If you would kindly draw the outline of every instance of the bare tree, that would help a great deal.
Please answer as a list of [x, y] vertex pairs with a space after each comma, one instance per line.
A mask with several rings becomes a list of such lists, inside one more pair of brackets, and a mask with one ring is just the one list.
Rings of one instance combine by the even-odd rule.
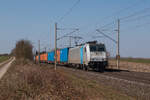
[[28, 40], [20, 40], [16, 43], [16, 47], [12, 50], [14, 52], [11, 52], [15, 55], [16, 59], [20, 59], [21, 58], [26, 59], [33, 60], [33, 52], [32, 51], [33, 47], [30, 41]]

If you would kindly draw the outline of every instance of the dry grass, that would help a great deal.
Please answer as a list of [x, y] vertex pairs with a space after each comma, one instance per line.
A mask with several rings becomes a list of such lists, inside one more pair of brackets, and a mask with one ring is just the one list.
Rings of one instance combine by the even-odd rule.
[[[120, 62], [120, 69], [122, 70], [126, 70], [140, 72], [150, 72], [150, 63], [146, 63], [134, 62], [122, 60]], [[116, 61], [114, 60], [109, 60], [109, 68], [116, 69], [117, 68], [116, 63]]]
[[79, 91], [74, 90], [70, 84], [59, 72], [55, 72], [54, 70], [47, 67], [40, 67], [35, 65], [29, 64], [22, 65], [17, 62], [15, 62], [12, 67], [11, 67], [7, 73], [0, 82], [0, 92], [1, 90], [0, 96], [0, 100], [41, 100], [41, 99], [46, 100], [50, 99], [55, 100], [80, 100], [80, 98], [78, 98], [83, 96], [82, 93], [78, 92]]
[[[86, 96], [87, 97], [82, 100], [133, 100], [135, 99], [131, 97], [126, 95], [127, 94], [122, 93], [119, 91], [117, 91], [110, 86], [103, 84], [106, 82], [102, 83], [98, 82], [98, 81], [93, 78], [93, 79], [89, 76], [83, 76], [87, 74], [82, 75], [80, 72], [76, 71], [73, 72], [69, 70], [62, 70], [59, 72], [63, 73], [64, 76], [69, 77], [67, 78], [71, 81], [69, 82], [72, 83], [74, 87], [75, 88], [82, 93], [85, 93]], [[101, 82], [103, 82], [102, 80]]]
[[91, 80], [84, 79], [80, 77], [75, 76], [71, 73], [66, 72], [59, 68], [56, 72], [53, 68], [53, 65], [43, 65], [41, 66], [33, 64], [29, 61], [18, 61], [14, 62], [14, 63], [0, 82], [0, 89], [1, 93], [0, 94], [0, 100], [125, 100], [131, 97], [129, 97], [125, 95], [111, 89], [106, 86], [102, 86], [95, 81]]

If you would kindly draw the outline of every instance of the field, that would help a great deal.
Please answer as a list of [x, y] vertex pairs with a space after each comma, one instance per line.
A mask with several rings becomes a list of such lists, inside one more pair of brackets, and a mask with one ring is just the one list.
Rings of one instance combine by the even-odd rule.
[[55, 71], [53, 65], [36, 65], [30, 62], [25, 62], [21, 63], [16, 61], [11, 67], [6, 74], [0, 81], [0, 90], [1, 92], [0, 96], [0, 100], [8, 100], [12, 99], [17, 100], [49, 100], [47, 99], [54, 100], [135, 100], [134, 97], [129, 96], [121, 91], [119, 91], [115, 89], [110, 85], [106, 85], [93, 79], [88, 76], [86, 76], [86, 72], [83, 71], [82, 75], [80, 77], [80, 70], [79, 72], [75, 70], [77, 69], [66, 68], [69, 70], [67, 70], [62, 67], [57, 67], [59, 68]]
[[9, 56], [0, 56], [0, 63], [4, 61], [9, 59]]
[[[119, 66], [121, 70], [138, 71], [136, 72], [150, 72], [150, 59], [138, 58], [121, 58], [120, 61], [120, 66]], [[117, 69], [115, 68], [117, 68], [116, 65], [116, 60], [114, 59], [109, 59], [109, 68]]]
[[[121, 58], [120, 61], [135, 62], [136, 63], [145, 63], [150, 64], [150, 59], [146, 58], [148, 59], [144, 58]], [[116, 59], [112, 59], [110, 60], [114, 60]]]
[[137, 63], [150, 63], [150, 59], [146, 59], [138, 58], [129, 58], [125, 59], [127, 58], [122, 58], [121, 61], [136, 62]]

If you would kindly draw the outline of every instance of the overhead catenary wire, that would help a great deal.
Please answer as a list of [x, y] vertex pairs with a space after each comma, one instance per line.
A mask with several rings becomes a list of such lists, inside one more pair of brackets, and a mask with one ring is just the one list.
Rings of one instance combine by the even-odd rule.
[[[120, 9], [120, 10], [115, 12], [112, 14], [108, 16], [103, 17], [101, 20], [110, 18], [114, 16], [115, 15], [116, 17], [117, 14], [121, 14], [121, 13], [130, 9], [134, 7], [143, 1], [144, 0], [137, 0], [139, 1], [135, 3], [128, 6], [128, 7]], [[114, 21], [113, 21], [109, 23], [104, 25], [101, 27], [99, 28], [103, 28], [108, 26], [113, 25]], [[98, 24], [97, 22], [96, 24]]]
[[145, 12], [150, 10], [150, 7], [146, 8], [145, 8], [139, 11], [135, 12], [130, 15], [123, 17], [120, 18], [120, 20], [122, 20], [130, 18], [136, 16], [140, 14], [145, 13]]
[[98, 32], [109, 39], [116, 43], [117, 43], [117, 41], [111, 37], [107, 35], [98, 29], [96, 31]]
[[147, 23], [135, 25], [134, 27], [130, 27], [126, 29], [122, 30], [122, 32], [127, 32], [125, 31], [132, 30], [138, 28], [144, 27], [148, 25], [150, 25], [150, 22], [145, 22]]
[[[107, 24], [102, 26], [102, 27], [99, 28], [105, 28], [106, 27], [114, 24], [114, 20], [113, 22]], [[130, 18], [132, 16], [137, 16], [135, 15], [132, 15], [128, 16], [122, 17], [123, 19]], [[126, 10], [132, 8], [132, 6], [128, 7], [127, 6], [124, 10]], [[123, 12], [123, 10], [122, 8], [121, 10], [114, 13], [119, 13]], [[136, 3], [133, 5], [137, 5], [137, 3]], [[141, 0], [140, 0], [138, 1], [143, 1]], [[137, 14], [136, 12], [135, 14]], [[145, 8], [145, 10], [146, 10], [146, 9]], [[145, 12], [145, 11], [144, 10], [144, 12]], [[139, 11], [139, 13], [140, 13], [140, 12]]]
[[81, 0], [78, 0], [74, 3], [76, 4], [72, 4], [74, 5], [61, 17], [60, 16], [59, 22], [63, 20], [66, 16], [70, 14], [80, 1]]
[[150, 16], [150, 14], [146, 14], [148, 15], [138, 16], [138, 17], [126, 20], [122, 20], [123, 24], [125, 22], [130, 22], [134, 21], [145, 18]]
[[140, 5], [142, 1], [143, 3], [143, 0], [138, 0], [138, 1], [133, 4], [132, 4], [125, 8], [121, 9], [118, 11], [114, 13], [114, 15], [119, 14], [132, 8], [136, 6], [140, 3]]
[[[133, 14], [123, 17], [121, 17], [120, 20], [122, 20], [129, 19], [129, 18], [137, 16], [139, 14], [141, 14], [146, 12], [150, 10], [150, 7], [146, 8], [145, 8], [140, 11], [132, 13]], [[109, 23], [104, 25], [101, 27], [100, 26], [101, 30], [103, 28], [114, 24], [114, 21], [113, 21]], [[148, 14], [147, 16], [149, 16]], [[145, 17], [144, 15], [143, 17]]]
[[[140, 14], [142, 14], [148, 11], [150, 8], [145, 8], [140, 11], [136, 12], [132, 14], [121, 18], [123, 20], [128, 19], [128, 20], [125, 21], [132, 21], [136, 20], [140, 18], [140, 19], [146, 17], [150, 16], [150, 14], [142, 16], [139, 16], [133, 19], [130, 19], [131, 18], [136, 16]], [[103, 32], [98, 30], [97, 31], [101, 34], [102, 34], [113, 41], [113, 42], [117, 42], [116, 41], [107, 35], [103, 34]], [[143, 27], [143, 23], [142, 25], [136, 25], [135, 28]], [[108, 23], [110, 24], [107, 24], [100, 28], [103, 28], [107, 26], [112, 24], [113, 23]], [[146, 25], [150, 24], [149, 22], [147, 23], [144, 24]], [[133, 28], [132, 27], [132, 29], [133, 29]]]
[[104, 28], [108, 26], [113, 25], [115, 21], [113, 21], [111, 22], [100, 27], [100, 28]]
[[76, 29], [71, 32], [67, 33], [64, 35], [56, 39], [59, 40], [65, 37], [74, 33], [80, 29]]
[[[114, 16], [115, 13], [115, 17], [117, 13], [118, 14], [122, 13], [122, 12], [132, 8], [133, 6], [134, 8], [136, 4], [137, 5], [142, 1], [144, 0], [139, 0], [139, 1], [131, 5], [129, 5], [129, 6], [118, 11], [113, 13]], [[77, 2], [68, 10], [69, 11], [65, 13], [64, 16], [63, 15], [60, 19], [60, 21], [64, 19], [64, 17], [68, 15], [73, 9], [80, 1], [81, 0], [77, 0]], [[115, 21], [112, 21], [112, 22], [102, 26], [102, 27], [99, 28], [104, 28], [108, 26], [113, 25]], [[104, 17], [104, 19], [107, 19], [107, 17], [112, 17], [112, 16], [113, 15], [109, 16]]]
[[136, 6], [140, 3], [142, 3], [140, 2], [144, 0], [139, 0], [139, 1], [133, 4], [132, 4], [125, 8], [123, 8], [118, 11], [117, 11], [110, 15], [103, 18], [103, 19], [107, 19], [113, 16], [115, 16], [122, 13], [123, 12], [128, 10]]
[[[81, 0], [77, 0], [69, 10], [62, 16], [60, 18], [58, 21], [59, 23], [68, 15], [69, 15], [78, 4], [80, 1]], [[68, 33], [63, 36], [59, 38], [54, 39], [56, 40], [56, 41], [61, 39], [68, 35], [69, 34], [75, 33], [74, 32], [78, 29], [75, 29], [75, 31]], [[67, 28], [62, 29], [60, 28], [56, 28], [56, 32], [58, 30], [68, 30], [68, 28], [66, 29]], [[74, 30], [70, 28], [69, 28], [69, 30]]]
[[[130, 18], [134, 17], [140, 14], [142, 14], [148, 11], [149, 11], [150, 7], [147, 8], [145, 8], [139, 11], [135, 12], [130, 15], [123, 17], [120, 18], [121, 21], [123, 21], [127, 19], [129, 19], [127, 21], [133, 21], [133, 18], [132, 20]], [[115, 22], [111, 22], [99, 28], [100, 29], [101, 29], [113, 24]], [[134, 20], [138, 20], [136, 19], [141, 18], [145, 17], [150, 16], [149, 13], [148, 15], [142, 16], [135, 19]]]
[[78, 28], [57, 28], [57, 30], [78, 30]]

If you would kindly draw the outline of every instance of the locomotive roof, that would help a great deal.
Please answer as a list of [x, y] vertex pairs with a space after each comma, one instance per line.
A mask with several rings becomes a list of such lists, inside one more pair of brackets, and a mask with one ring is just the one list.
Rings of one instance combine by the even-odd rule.
[[99, 43], [96, 41], [88, 41], [88, 42], [77, 45], [77, 46], [81, 46], [87, 44], [101, 44], [105, 45], [103, 43]]

